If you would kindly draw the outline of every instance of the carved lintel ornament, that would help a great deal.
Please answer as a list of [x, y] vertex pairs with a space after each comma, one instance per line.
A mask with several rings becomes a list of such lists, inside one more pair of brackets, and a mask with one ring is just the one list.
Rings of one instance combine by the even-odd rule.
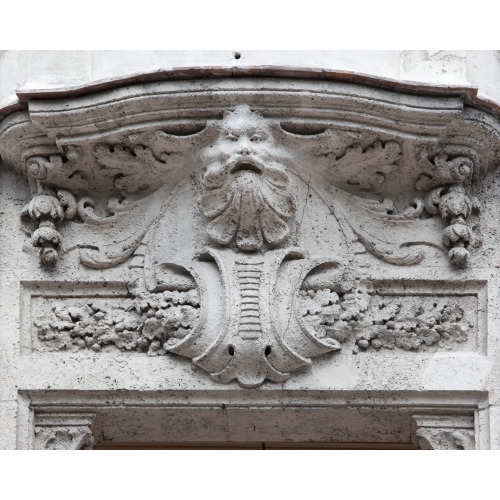
[[419, 157], [420, 163], [425, 173], [421, 174], [416, 184], [417, 190], [426, 190], [434, 186], [428, 193], [425, 200], [426, 211], [432, 215], [439, 214], [449, 225], [443, 230], [442, 237], [444, 246], [450, 249], [448, 255], [451, 263], [458, 268], [465, 268], [468, 264], [470, 253], [468, 249], [473, 238], [472, 231], [468, 223], [468, 218], [474, 209], [478, 209], [469, 196], [473, 173], [477, 169], [478, 161], [477, 154], [469, 148], [453, 146], [448, 146], [430, 161], [425, 151], [421, 151]]
[[88, 450], [95, 449], [96, 444], [92, 432], [92, 427], [94, 416], [93, 414], [50, 413], [46, 414], [37, 415], [35, 419], [35, 432], [34, 449], [41, 450]]
[[[55, 305], [32, 320], [38, 342], [55, 351], [69, 349], [99, 351], [117, 349], [154, 356], [175, 353], [189, 358], [221, 382], [237, 381], [250, 388], [269, 381], [284, 382], [294, 370], [310, 365], [312, 357], [336, 353], [346, 345], [361, 356], [382, 349], [422, 350], [459, 348], [473, 342], [473, 326], [467, 311], [467, 299], [379, 299], [370, 273], [375, 259], [384, 267], [425, 265], [427, 256], [446, 264], [446, 253], [455, 267], [465, 268], [474, 244], [470, 224], [472, 183], [500, 163], [500, 126], [487, 112], [471, 111], [455, 96], [424, 97], [331, 82], [282, 81], [241, 78], [236, 86], [232, 80], [172, 81], [149, 83], [80, 97], [46, 100], [32, 98], [26, 108], [0, 122], [0, 152], [5, 165], [28, 178], [33, 197], [22, 213], [37, 225], [32, 234], [33, 245], [40, 249], [40, 263], [53, 269], [58, 257], [72, 259], [72, 265], [105, 280], [107, 269], [122, 265], [124, 272], [130, 271], [129, 296], [118, 302], [76, 301]], [[448, 223], [443, 232], [439, 216]]]
[[475, 449], [475, 440], [474, 417], [462, 416], [420, 415], [415, 415], [413, 418], [414, 422], [416, 443], [419, 448], [425, 450], [471, 450]]
[[51, 267], [55, 265], [59, 257], [59, 250], [61, 246], [61, 237], [55, 226], [65, 220], [70, 220], [74, 218], [76, 214], [76, 201], [73, 195], [68, 191], [59, 189], [55, 194], [49, 190], [42, 190], [42, 193], [35, 195], [29, 204], [24, 207], [22, 214], [22, 218], [29, 218], [35, 222], [39, 227], [32, 233], [32, 242], [33, 246], [40, 249], [39, 252], [40, 263], [44, 266]]

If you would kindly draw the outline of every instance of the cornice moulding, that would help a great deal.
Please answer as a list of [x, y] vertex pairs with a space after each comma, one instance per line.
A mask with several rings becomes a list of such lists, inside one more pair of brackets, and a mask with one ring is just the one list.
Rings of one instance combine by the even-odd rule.
[[191, 67], [166, 68], [146, 73], [137, 73], [115, 78], [100, 80], [83, 85], [68, 86], [61, 88], [31, 89], [30, 88], [20, 89], [16, 92], [17, 100], [0, 109], [0, 117], [4, 117], [11, 113], [24, 108], [31, 98], [54, 98], [75, 97], [104, 91], [124, 86], [140, 83], [155, 82], [169, 80], [204, 79], [221, 78], [264, 77], [333, 81], [359, 84], [371, 87], [420, 95], [439, 95], [460, 96], [467, 104], [482, 108], [487, 111], [500, 113], [500, 104], [492, 100], [478, 96], [478, 88], [473, 85], [451, 85], [400, 80], [351, 71], [319, 68], [303, 68], [292, 66], [196, 66]]

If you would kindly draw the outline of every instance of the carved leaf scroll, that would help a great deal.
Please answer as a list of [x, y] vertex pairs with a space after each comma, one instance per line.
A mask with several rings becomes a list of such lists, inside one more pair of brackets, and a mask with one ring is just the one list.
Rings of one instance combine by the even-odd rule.
[[416, 184], [417, 191], [429, 191], [435, 188], [452, 184], [462, 183], [469, 184], [474, 170], [474, 166], [478, 164], [477, 154], [469, 148], [457, 146], [448, 146], [442, 151], [432, 157], [426, 148], [421, 148], [418, 154], [418, 163], [423, 172], [419, 177]]
[[352, 146], [347, 149], [344, 155], [334, 161], [329, 167], [327, 174], [332, 178], [334, 183], [340, 186], [355, 186], [368, 191], [377, 192], [381, 191], [387, 175], [396, 171], [399, 167], [398, 163], [401, 159], [401, 148], [399, 144], [393, 141], [384, 143], [377, 141], [365, 149], [358, 145]]
[[85, 173], [82, 164], [82, 155], [81, 148], [71, 146], [66, 149], [66, 155], [57, 154], [46, 156], [31, 156], [26, 159], [26, 166], [28, 175], [39, 182], [47, 185], [69, 190], [75, 193], [84, 192], [89, 189], [88, 173]]
[[89, 428], [85, 427], [37, 427], [35, 430], [35, 449], [40, 450], [90, 450], [95, 449], [95, 440]]
[[105, 177], [109, 177], [114, 179], [114, 186], [121, 191], [125, 193], [133, 193], [157, 187], [162, 183], [162, 178], [168, 171], [168, 153], [163, 153], [158, 159], [150, 148], [142, 145], [136, 145], [132, 148], [128, 148], [118, 144], [114, 145], [110, 145], [102, 143], [97, 145], [95, 149], [95, 157], [97, 162], [102, 168]]

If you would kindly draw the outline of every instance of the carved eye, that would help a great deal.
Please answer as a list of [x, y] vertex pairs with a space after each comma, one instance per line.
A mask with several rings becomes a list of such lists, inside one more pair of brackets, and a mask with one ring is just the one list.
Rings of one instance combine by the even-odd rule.
[[239, 139], [238, 138], [237, 136], [233, 134], [229, 134], [227, 137], [228, 140], [234, 142], [235, 142]]
[[261, 135], [255, 134], [253, 135], [252, 135], [250, 140], [253, 142], [260, 142], [264, 139], [263, 138]]

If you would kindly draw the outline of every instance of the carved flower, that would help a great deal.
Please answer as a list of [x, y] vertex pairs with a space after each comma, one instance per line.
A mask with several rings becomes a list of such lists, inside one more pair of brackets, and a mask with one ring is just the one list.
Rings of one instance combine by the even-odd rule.
[[443, 243], [447, 246], [451, 246], [457, 242], [461, 242], [466, 243], [470, 241], [472, 235], [472, 231], [466, 224], [456, 223], [448, 226], [444, 229], [442, 235]]
[[439, 207], [443, 218], [462, 216], [462, 217], [467, 218], [470, 214], [472, 210], [472, 203], [469, 197], [465, 193], [463, 187], [455, 187], [454, 190], [441, 197], [439, 204]]
[[51, 219], [57, 221], [62, 221], [64, 218], [64, 211], [58, 198], [48, 195], [38, 195], [31, 200], [28, 210], [32, 219], [38, 221], [43, 218]]
[[203, 159], [209, 162], [203, 176], [202, 181], [207, 190], [200, 198], [200, 207], [203, 214], [213, 220], [208, 225], [207, 230], [212, 239], [223, 246], [234, 242], [241, 250], [253, 251], [260, 249], [266, 241], [269, 245], [274, 246], [284, 241], [291, 229], [286, 221], [294, 212], [294, 205], [291, 195], [285, 191], [288, 181], [283, 162], [287, 156], [274, 143], [268, 121], [245, 106], [239, 106], [225, 117], [221, 124], [221, 131], [217, 142], [203, 151]]

